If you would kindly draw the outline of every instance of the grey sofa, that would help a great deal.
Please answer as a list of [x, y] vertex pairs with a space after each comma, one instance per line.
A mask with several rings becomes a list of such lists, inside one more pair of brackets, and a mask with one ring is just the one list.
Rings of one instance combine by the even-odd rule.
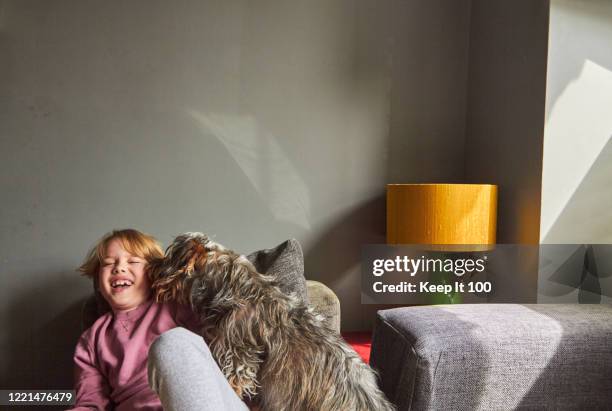
[[480, 304], [476, 305], [431, 306], [397, 308], [378, 312], [373, 339], [370, 364], [379, 371], [381, 387], [390, 400], [401, 410], [508, 410], [512, 409], [545, 410], [569, 409], [582, 410], [612, 409], [612, 305], [544, 305]]

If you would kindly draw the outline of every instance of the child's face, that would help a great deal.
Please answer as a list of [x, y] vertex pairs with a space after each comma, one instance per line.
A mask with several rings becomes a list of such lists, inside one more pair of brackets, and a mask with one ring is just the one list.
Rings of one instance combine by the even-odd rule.
[[99, 276], [99, 287], [102, 294], [105, 299], [114, 310], [130, 310], [135, 308], [149, 299], [150, 295], [150, 285], [146, 271], [146, 259], [132, 255], [124, 249], [119, 239], [114, 239], [108, 245], [105, 256], [100, 267]]

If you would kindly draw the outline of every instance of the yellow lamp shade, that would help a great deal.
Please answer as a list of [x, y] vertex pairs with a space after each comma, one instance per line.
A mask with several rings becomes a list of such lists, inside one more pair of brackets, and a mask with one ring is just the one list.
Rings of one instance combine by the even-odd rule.
[[387, 189], [387, 244], [432, 244], [455, 245], [490, 245], [496, 243], [497, 186], [486, 184], [388, 184]]

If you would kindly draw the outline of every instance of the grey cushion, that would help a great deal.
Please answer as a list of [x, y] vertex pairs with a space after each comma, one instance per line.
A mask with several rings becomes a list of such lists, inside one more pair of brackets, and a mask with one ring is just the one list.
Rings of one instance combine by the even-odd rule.
[[546, 409], [605, 409], [612, 404], [612, 305], [546, 305], [482, 304], [470, 305], [411, 307], [379, 311], [372, 346], [371, 365], [380, 371], [382, 389], [399, 410]]
[[302, 249], [298, 241], [294, 239], [290, 239], [273, 248], [257, 251], [246, 256], [254, 265], [258, 272], [271, 275], [277, 278], [279, 282], [279, 286], [284, 293], [289, 294], [294, 293], [308, 305], [308, 299], [306, 281], [304, 275], [304, 266]]

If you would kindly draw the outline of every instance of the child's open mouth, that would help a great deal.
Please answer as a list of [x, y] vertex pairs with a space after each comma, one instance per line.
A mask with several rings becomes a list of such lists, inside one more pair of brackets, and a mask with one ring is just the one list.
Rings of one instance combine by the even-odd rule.
[[127, 280], [115, 280], [111, 282], [111, 286], [114, 292], [121, 292], [133, 285], [133, 281]]

